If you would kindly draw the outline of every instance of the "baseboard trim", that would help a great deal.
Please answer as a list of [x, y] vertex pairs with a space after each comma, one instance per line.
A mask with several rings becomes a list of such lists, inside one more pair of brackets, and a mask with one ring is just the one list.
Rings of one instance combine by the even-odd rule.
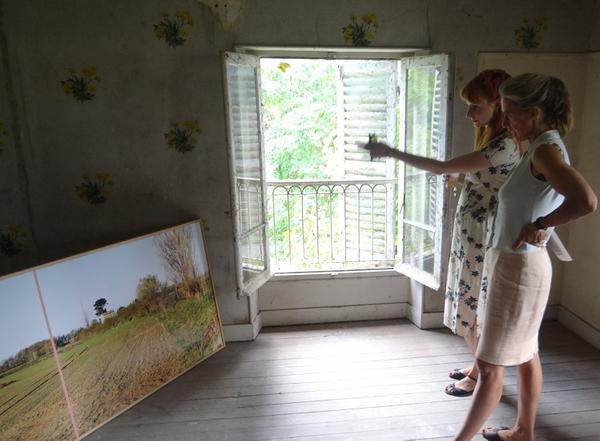
[[[409, 306], [407, 313], [407, 317], [413, 324], [421, 329], [430, 329], [443, 328], [444, 326], [443, 322], [444, 316], [444, 312], [428, 312], [420, 314], [415, 308]], [[544, 314], [543, 320], [556, 320], [558, 316], [559, 305], [548, 305]]]
[[[251, 341], [256, 338], [263, 326], [279, 326], [309, 324], [404, 318], [408, 319], [420, 329], [434, 329], [443, 327], [443, 312], [430, 312], [419, 314], [409, 303], [394, 303], [392, 304], [384, 304], [341, 306], [261, 311], [250, 324], [241, 324], [223, 325], [224, 337], [226, 342]], [[600, 349], [600, 332], [562, 306], [558, 305], [549, 305], [544, 315], [544, 320], [557, 320], [570, 330], [591, 344]]]
[[596, 348], [600, 350], [600, 331], [563, 306], [560, 306], [558, 310], [558, 321], [568, 329]]
[[259, 333], [263, 326], [262, 317], [262, 313], [259, 313], [250, 324], [241, 324], [223, 325], [223, 329], [225, 340], [226, 342], [247, 341], [253, 341]]
[[543, 320], [556, 320], [558, 319], [559, 309], [562, 307], [559, 305], [548, 305], [544, 313]]
[[402, 318], [406, 318], [408, 305], [407, 303], [394, 303], [390, 304], [382, 304], [360, 305], [327, 307], [292, 309], [276, 310], [265, 310], [261, 311], [263, 326], [278, 326], [308, 324], [342, 322]]
[[444, 326], [443, 321], [444, 312], [432, 312], [420, 313], [416, 308], [410, 307], [408, 310], [407, 318], [416, 326], [421, 329], [432, 329], [441, 328]]

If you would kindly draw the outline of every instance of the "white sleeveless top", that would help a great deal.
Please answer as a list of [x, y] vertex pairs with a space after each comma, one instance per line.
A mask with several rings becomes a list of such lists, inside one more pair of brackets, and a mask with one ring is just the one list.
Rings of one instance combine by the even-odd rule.
[[[498, 192], [499, 203], [491, 231], [489, 245], [494, 248], [517, 253], [537, 251], [539, 247], [526, 243], [516, 249], [512, 247], [523, 227], [527, 223], [535, 221], [538, 217], [547, 215], [556, 209], [563, 202], [564, 197], [552, 188], [548, 183], [537, 178], [531, 172], [532, 157], [538, 146], [546, 144], [555, 144], [561, 151], [565, 162], [570, 163], [566, 148], [557, 130], [550, 130], [543, 133], [534, 140], [519, 162], [512, 170], [507, 179]], [[547, 232], [552, 233], [552, 226]]]

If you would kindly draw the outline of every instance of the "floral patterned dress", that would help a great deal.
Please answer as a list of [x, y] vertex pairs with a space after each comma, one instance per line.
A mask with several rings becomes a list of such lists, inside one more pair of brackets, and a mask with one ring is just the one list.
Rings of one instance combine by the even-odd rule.
[[444, 324], [457, 335], [464, 336], [468, 334], [475, 323], [484, 257], [487, 248], [488, 230], [497, 206], [497, 192], [520, 157], [517, 144], [503, 133], [489, 142], [481, 151], [487, 158], [491, 165], [486, 169], [466, 174], [465, 183], [460, 195], [455, 216], [445, 296]]

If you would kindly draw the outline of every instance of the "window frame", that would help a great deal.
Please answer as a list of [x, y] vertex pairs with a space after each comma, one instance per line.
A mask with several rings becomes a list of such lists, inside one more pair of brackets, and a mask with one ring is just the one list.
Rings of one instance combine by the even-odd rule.
[[[242, 44], [234, 46], [232, 54], [255, 56], [259, 61], [263, 58], [342, 59], [389, 60], [417, 59], [418, 58], [438, 55], [447, 56], [447, 100], [445, 128], [444, 154], [448, 155], [451, 142], [451, 128], [453, 92], [453, 57], [449, 54], [432, 54], [429, 48], [385, 48], [371, 47], [367, 48], [339, 47], [281, 46], [264, 46]], [[444, 245], [448, 240], [446, 221], [449, 195], [449, 191], [445, 190], [442, 194], [441, 223], [437, 226], [441, 238], [436, 248], [439, 263], [446, 257], [444, 251], [448, 247]], [[401, 266], [395, 265], [391, 270], [416, 280], [438, 290], [443, 270], [438, 275], [437, 282], [421, 277]], [[346, 271], [327, 271], [304, 271], [300, 273], [294, 273], [295, 279], [303, 275], [341, 273]], [[261, 144], [261, 150], [263, 173], [262, 184], [264, 188], [264, 211], [267, 201], [264, 168], [264, 144]], [[241, 263], [236, 244], [236, 271], [239, 287]], [[269, 240], [266, 238], [266, 265], [270, 268]], [[258, 107], [261, 107], [260, 80], [257, 84]], [[402, 246], [402, 237], [396, 237], [395, 244], [400, 250]], [[373, 271], [369, 269], [359, 270], [347, 270], [354, 273], [363, 272], [367, 274]], [[262, 112], [260, 115], [261, 131], [260, 135], [261, 143], [263, 138], [262, 127]], [[283, 276], [291, 273], [277, 273], [273, 274], [269, 273], [269, 279], [272, 275]], [[402, 191], [402, 197], [404, 197], [404, 186], [398, 186], [398, 192]], [[250, 294], [242, 289], [238, 289], [238, 294]], [[227, 78], [224, 72], [225, 89], [227, 90]], [[398, 133], [398, 143], [404, 134]], [[268, 278], [255, 288], [257, 289], [268, 280]], [[230, 167], [234, 166], [230, 157]], [[232, 204], [237, 202], [233, 202], [234, 195], [232, 194]], [[231, 180], [235, 179], [232, 172]]]
[[[441, 263], [448, 259], [444, 250], [448, 248], [445, 243], [451, 239], [447, 233], [452, 230], [452, 222], [447, 220], [448, 216], [448, 203], [451, 196], [449, 190], [445, 188], [442, 176], [429, 175], [428, 180], [435, 180], [438, 191], [436, 203], [435, 224], [432, 230], [434, 234], [433, 272], [429, 273], [413, 265], [403, 261], [404, 250], [403, 233], [404, 223], [416, 225], [415, 221], [405, 221], [406, 208], [404, 203], [406, 195], [405, 190], [405, 174], [406, 164], [401, 163], [398, 169], [398, 191], [402, 196], [402, 202], [398, 208], [398, 239], [397, 262], [394, 268], [399, 272], [434, 290], [439, 290], [444, 274], [444, 265]], [[443, 118], [443, 123], [440, 127], [441, 132], [440, 141], [443, 145], [439, 147], [437, 160], [445, 160], [448, 156], [451, 144], [451, 133], [453, 94], [453, 60], [451, 54], [432, 54], [422, 56], [412, 57], [403, 61], [400, 73], [400, 101], [405, 107], [407, 102], [406, 87], [408, 69], [412, 67], [439, 66], [446, 72], [442, 77], [440, 110]], [[398, 135], [398, 148], [406, 150], [406, 118], [401, 118], [403, 123], [400, 127]]]
[[[236, 287], [237, 297], [249, 296], [270, 279], [272, 275], [270, 261], [268, 233], [268, 225], [266, 211], [266, 189], [262, 114], [260, 94], [260, 59], [253, 55], [225, 51], [222, 55], [225, 106], [226, 126], [227, 124], [228, 159], [230, 172], [231, 214], [233, 222], [234, 248]], [[252, 66], [255, 70], [255, 86], [259, 155], [260, 189], [261, 200], [260, 204], [262, 219], [259, 225], [254, 226], [247, 231], [243, 231], [240, 219], [240, 195], [238, 189], [237, 161], [234, 140], [233, 125], [231, 119], [231, 110], [230, 87], [228, 79], [228, 61], [236, 64], [246, 66]], [[241, 241], [246, 237], [258, 231], [263, 231], [262, 245], [264, 252], [264, 269], [253, 278], [247, 284], [244, 279], [244, 265]]]

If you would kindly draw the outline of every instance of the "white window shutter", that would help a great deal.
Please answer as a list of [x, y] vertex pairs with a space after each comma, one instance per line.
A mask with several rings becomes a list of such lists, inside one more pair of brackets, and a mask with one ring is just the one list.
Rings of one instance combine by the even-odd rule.
[[237, 289], [239, 295], [248, 295], [255, 291], [267, 281], [271, 275], [269, 263], [265, 195], [266, 197], [260, 94], [260, 67], [258, 57], [234, 53], [224, 53], [224, 77], [226, 109], [227, 113], [229, 154], [235, 248]]
[[[379, 141], [392, 145], [396, 144], [397, 70], [398, 64], [397, 60], [369, 60], [361, 61], [354, 60], [346, 62], [340, 61], [338, 67], [338, 137], [339, 147], [342, 151], [344, 164], [343, 175], [337, 177], [350, 180], [359, 179], [395, 178], [395, 165], [393, 161], [382, 159], [371, 161], [369, 153], [360, 146], [367, 142], [370, 134], [375, 134]], [[393, 262], [393, 218], [380, 213], [392, 213], [395, 196], [393, 186], [389, 186], [388, 191], [361, 192], [360, 186], [350, 186], [347, 191], [345, 200], [346, 226], [346, 260], [351, 261], [374, 260]]]
[[[403, 198], [398, 205], [398, 252], [396, 258], [396, 270], [437, 291], [441, 283], [442, 249], [444, 202], [444, 185], [442, 176], [433, 175], [402, 163], [399, 170], [399, 193]], [[449, 85], [449, 61], [447, 55], [432, 55], [434, 56], [416, 57], [401, 61], [400, 78], [400, 128], [399, 132], [400, 148], [409, 153], [441, 160], [446, 158], [447, 116], [450, 103]]]

